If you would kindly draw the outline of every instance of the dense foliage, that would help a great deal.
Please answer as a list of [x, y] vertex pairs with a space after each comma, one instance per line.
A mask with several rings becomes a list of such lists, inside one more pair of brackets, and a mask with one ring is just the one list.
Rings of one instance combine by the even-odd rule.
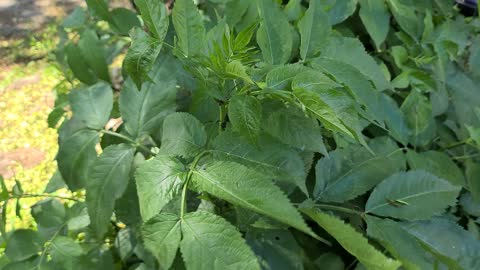
[[[20, 269], [276, 269], [480, 269], [480, 89], [480, 19], [461, 16], [448, 0], [375, 0], [311, 1], [241, 0], [175, 1], [173, 8], [156, 0], [134, 0], [139, 14], [124, 8], [111, 9], [104, 0], [87, 0], [88, 9], [77, 8], [63, 23], [56, 53], [58, 64], [73, 87], [69, 93], [59, 93], [48, 123], [59, 128], [58, 170], [46, 189], [50, 198], [33, 205], [31, 211], [38, 228], [7, 232], [0, 226], [7, 245], [1, 261], [5, 270]], [[24, 195], [19, 182], [12, 190], [2, 189], [3, 211]], [[60, 198], [53, 193], [66, 185], [74, 193], [72, 198]], [[123, 58], [121, 73], [111, 64]]]

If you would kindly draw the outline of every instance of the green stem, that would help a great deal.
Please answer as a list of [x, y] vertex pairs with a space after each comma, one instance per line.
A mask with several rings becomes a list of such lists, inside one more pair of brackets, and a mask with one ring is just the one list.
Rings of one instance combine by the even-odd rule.
[[186, 177], [186, 178], [182, 191], [181, 205], [180, 214], [180, 218], [184, 218], [183, 217], [186, 211], [186, 194], [188, 187], [188, 185], [190, 181], [194, 171], [199, 161], [205, 154], [209, 153], [209, 151], [203, 151], [195, 157], [194, 161], [191, 164], [190, 169]]
[[453, 148], [464, 145], [469, 143], [469, 139], [453, 143], [442, 148], [444, 150], [450, 149]]

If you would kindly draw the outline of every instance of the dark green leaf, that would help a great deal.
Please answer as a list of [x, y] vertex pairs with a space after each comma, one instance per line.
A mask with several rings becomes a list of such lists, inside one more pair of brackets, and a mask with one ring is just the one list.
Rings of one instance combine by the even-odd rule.
[[103, 44], [96, 34], [93, 30], [87, 29], [81, 35], [78, 45], [83, 57], [88, 65], [98, 78], [107, 82], [110, 82], [110, 77]]
[[43, 246], [43, 242], [40, 237], [38, 233], [32, 230], [20, 229], [12, 232], [8, 238], [8, 244], [5, 250], [5, 254], [10, 260], [15, 262], [25, 260], [35, 255], [42, 250]]
[[250, 142], [255, 143], [259, 134], [261, 129], [262, 109], [260, 102], [255, 97], [243, 95], [237, 95], [230, 99], [230, 102], [228, 108], [228, 115], [234, 130], [235, 130], [249, 140]]
[[192, 0], [176, 0], [172, 14], [172, 20], [178, 39], [178, 45], [183, 54], [187, 57], [191, 57], [197, 55], [204, 49], [205, 39], [205, 29], [202, 16]]
[[325, 13], [321, 4], [321, 0], [311, 0], [309, 3], [309, 7], [302, 19], [298, 22], [298, 26], [301, 38], [300, 53], [301, 58], [305, 60], [312, 57], [317, 55], [325, 44], [329, 36], [330, 32], [330, 25], [328, 21], [328, 17], [326, 13]]
[[377, 49], [380, 50], [380, 47], [385, 40], [389, 31], [390, 25], [390, 14], [386, 5], [384, 1], [370, 0], [360, 0], [360, 17], [366, 29], [373, 40], [375, 44]]
[[162, 41], [166, 36], [169, 24], [169, 20], [167, 12], [165, 5], [159, 4], [158, 1], [152, 0], [135, 0], [136, 5], [140, 11], [143, 20], [145, 24], [154, 37]]
[[93, 163], [86, 186], [87, 195], [86, 200], [87, 205], [92, 227], [98, 237], [102, 238], [107, 231], [114, 208], [115, 200], [121, 197], [127, 187], [130, 176], [130, 172], [133, 160], [135, 150], [132, 146], [124, 144], [108, 146], [103, 152]]

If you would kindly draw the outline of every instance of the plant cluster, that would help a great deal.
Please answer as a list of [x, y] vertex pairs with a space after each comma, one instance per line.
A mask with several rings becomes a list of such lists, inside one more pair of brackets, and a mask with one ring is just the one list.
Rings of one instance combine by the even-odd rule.
[[[177, 0], [172, 7], [155, 0], [134, 0], [139, 14], [123, 8], [111, 9], [104, 0], [86, 0], [88, 9], [77, 8], [63, 23], [60, 42], [56, 52], [58, 64], [73, 87], [68, 93], [58, 93], [57, 103], [49, 118], [50, 125], [59, 127], [58, 171], [49, 183], [49, 193], [65, 186], [76, 195], [65, 199], [51, 194], [30, 209], [38, 228], [1, 232], [6, 242], [3, 269], [187, 269], [191, 270], [258, 269], [480, 269], [480, 151], [480, 19], [461, 16], [449, 1], [377, 0], [311, 1], [243, 0]], [[4, 188], [1, 196], [4, 210], [10, 199], [21, 199], [23, 194], [19, 185], [11, 192]], [[120, 76], [113, 71], [110, 64], [125, 52]], [[117, 118], [117, 125], [106, 124]]]

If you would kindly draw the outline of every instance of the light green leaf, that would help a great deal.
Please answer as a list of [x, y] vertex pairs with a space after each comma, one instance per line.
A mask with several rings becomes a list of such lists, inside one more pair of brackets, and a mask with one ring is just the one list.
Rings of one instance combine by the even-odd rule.
[[155, 216], [142, 225], [141, 229], [141, 233], [145, 246], [157, 259], [162, 269], [170, 269], [179, 248], [181, 237], [181, 222], [179, 217], [173, 214], [167, 213], [162, 213]]
[[292, 51], [293, 41], [290, 29], [290, 25], [287, 19], [279, 8], [277, 3], [273, 0], [258, 0], [257, 2], [260, 16], [263, 20], [257, 32], [257, 42], [262, 52], [263, 58], [266, 63], [273, 65], [284, 64], [290, 59]]
[[465, 186], [465, 179], [462, 172], [458, 167], [446, 153], [442, 152], [434, 151], [430, 151], [419, 153], [410, 150], [406, 154], [409, 166], [413, 170], [424, 170], [450, 182], [452, 185], [459, 186]]
[[414, 270], [433, 269], [433, 261], [429, 257], [422, 247], [413, 236], [404, 231], [400, 224], [388, 219], [382, 219], [372, 216], [366, 215], [367, 229], [367, 235], [377, 240], [397, 259], [402, 262], [402, 266], [409, 270]]
[[261, 270], [256, 257], [251, 250], [235, 227], [220, 217], [207, 212], [199, 211], [186, 214], [182, 219], [182, 226], [181, 226], [183, 238], [180, 247], [185, 263], [186, 269], [207, 270], [225, 270], [244, 269]]
[[[148, 82], [144, 82], [141, 91], [138, 91], [133, 81], [129, 79], [124, 83], [120, 94], [119, 103], [120, 110], [125, 126], [127, 132], [134, 138], [139, 138], [147, 134], [152, 135], [158, 132], [166, 116], [176, 110], [176, 81], [164, 77], [164, 81]], [[165, 67], [157, 67], [161, 69]]]
[[165, 5], [159, 4], [158, 1], [152, 0], [135, 0], [136, 5], [140, 11], [143, 20], [145, 24], [149, 30], [153, 35], [156, 39], [163, 41], [167, 33], [169, 24], [169, 19]]
[[431, 220], [406, 223], [403, 223], [402, 226], [407, 232], [415, 237], [422, 245], [425, 249], [433, 253], [439, 260], [447, 265], [451, 269], [479, 269], [480, 265], [480, 241], [474, 238], [473, 234], [468, 232], [452, 221], [444, 218], [432, 218]]
[[337, 88], [339, 85], [320, 72], [316, 71], [310, 71], [301, 73], [295, 77], [292, 83], [292, 88], [295, 95], [306, 109], [319, 119], [326, 128], [335, 131], [343, 133], [355, 139], [358, 135], [357, 127], [349, 125], [358, 125], [359, 122], [353, 99], [351, 99], [346, 91]]
[[389, 31], [390, 25], [390, 14], [386, 5], [384, 1], [372, 0], [359, 0], [360, 5], [360, 9], [359, 14], [363, 24], [374, 42], [378, 51], [380, 47], [385, 40]]
[[316, 166], [316, 183], [314, 191], [314, 197], [322, 201], [341, 202], [352, 199], [366, 192], [384, 179], [392, 174], [405, 168], [405, 160], [403, 154], [394, 141], [386, 137], [379, 137], [370, 141], [369, 146], [375, 154], [370, 153], [367, 149], [358, 145], [351, 145], [347, 148], [343, 149], [338, 149], [329, 153], [329, 157], [324, 157], [320, 159]]
[[59, 170], [65, 182], [70, 190], [73, 191], [83, 188], [88, 178], [88, 171], [92, 162], [97, 156], [95, 149], [96, 144], [99, 142], [99, 136], [97, 132], [86, 128], [82, 122], [74, 117], [63, 124], [59, 131], [59, 150], [56, 158]]
[[133, 160], [135, 150], [132, 146], [124, 144], [110, 146], [104, 149], [103, 153], [96, 159], [90, 171], [86, 187], [86, 201], [91, 223], [90, 223], [98, 238], [102, 238], [107, 231], [114, 208], [115, 200], [121, 197], [127, 187], [130, 177], [130, 172]]
[[134, 81], [139, 88], [142, 82], [148, 79], [148, 74], [154, 63], [157, 57], [160, 52], [162, 45], [162, 41], [159, 40], [150, 36], [140, 28], [136, 27], [130, 31], [130, 37], [132, 41], [124, 60], [124, 69], [128, 74]]
[[[380, 67], [374, 59], [374, 58], [367, 53], [362, 43], [357, 38], [339, 37], [331, 37], [326, 47], [322, 49], [321, 57], [343, 62], [352, 66], [362, 73], [367, 78], [372, 81], [376, 89], [381, 91], [390, 88], [390, 85]], [[316, 67], [321, 69], [321, 66]], [[332, 73], [335, 70], [331, 70]]]
[[[204, 169], [199, 169], [195, 170], [192, 179], [198, 188], [231, 203], [254, 211], [270, 217], [289, 225], [310, 235], [315, 235], [305, 223], [300, 215], [280, 189], [272, 183], [269, 178], [251, 169], [239, 164], [231, 162], [213, 162]], [[268, 196], [263, 195], [268, 194]]]
[[81, 34], [78, 46], [85, 60], [89, 67], [93, 70], [95, 74], [98, 78], [107, 82], [110, 82], [110, 77], [104, 49], [104, 46], [98, 37], [95, 31], [88, 29]]
[[322, 0], [311, 0], [309, 3], [309, 7], [300, 21], [298, 22], [298, 26], [301, 38], [300, 53], [301, 58], [305, 60], [314, 56], [318, 54], [326, 42], [329, 37], [331, 29], [328, 19], [328, 15], [324, 12], [323, 7], [320, 2]]
[[113, 92], [109, 85], [102, 82], [96, 84], [86, 88], [76, 89], [69, 93], [69, 101], [75, 118], [85, 124], [87, 127], [98, 130], [103, 129], [110, 117], [110, 113], [113, 106]]
[[205, 145], [207, 140], [207, 135], [203, 124], [193, 116], [187, 113], [174, 113], [166, 117], [163, 126], [162, 145], [161, 143], [160, 154], [165, 155], [181, 156], [182, 157], [190, 158], [195, 156], [201, 152]]
[[341, 246], [360, 261], [364, 265], [371, 270], [396, 270], [401, 264], [397, 261], [387, 257], [372, 246], [365, 237], [348, 224], [346, 224], [340, 219], [334, 216], [327, 214], [315, 209], [302, 209], [302, 211], [309, 216], [338, 241]]
[[248, 75], [246, 71], [246, 67], [239, 61], [238, 60], [234, 60], [226, 65], [225, 70], [226, 74], [235, 78], [239, 78], [245, 81], [245, 82], [249, 84], [253, 84], [253, 82], [249, 75]]
[[293, 187], [298, 186], [307, 195], [307, 191], [305, 181], [306, 176], [304, 169], [305, 164], [297, 152], [277, 142], [272, 137], [260, 136], [257, 146], [250, 143], [238, 134], [230, 131], [225, 131], [215, 138], [212, 151], [215, 159], [233, 161], [242, 164], [272, 179], [278, 180], [280, 184], [286, 184], [288, 190], [293, 184]]
[[196, 55], [201, 52], [204, 47], [205, 41], [205, 29], [202, 16], [192, 0], [176, 0], [172, 13], [172, 20], [178, 39], [178, 45], [182, 52], [187, 57], [191, 57]]
[[26, 229], [20, 229], [12, 232], [8, 237], [8, 244], [5, 250], [5, 254], [10, 260], [15, 262], [25, 260], [35, 255], [42, 250], [43, 246], [43, 242], [40, 237], [38, 233], [32, 230]]
[[158, 156], [141, 164], [135, 173], [135, 182], [136, 182], [141, 214], [144, 221], [148, 220], [160, 212], [164, 206], [180, 193], [183, 181], [186, 175], [186, 167], [173, 157], [162, 156], [158, 155]]
[[267, 74], [266, 79], [267, 86], [272, 89], [279, 90], [291, 90], [291, 84], [294, 78], [299, 74], [309, 69], [300, 64], [288, 64], [286, 65], [279, 66], [273, 69]]
[[269, 113], [268, 117], [264, 122], [263, 129], [269, 134], [276, 138], [283, 143], [297, 148], [303, 151], [306, 150], [321, 153], [324, 155], [328, 155], [326, 148], [323, 141], [321, 129], [316, 119], [312, 119], [306, 116], [304, 112], [297, 108], [291, 108], [284, 107]]
[[448, 206], [454, 205], [461, 188], [453, 185], [443, 179], [424, 171], [416, 170], [417, 171], [401, 172], [397, 173], [387, 178], [374, 189], [367, 202], [366, 207], [366, 212], [400, 219], [415, 220], [427, 219], [433, 216], [442, 214]]
[[230, 99], [228, 107], [228, 115], [234, 130], [235, 130], [249, 140], [250, 142], [255, 143], [259, 134], [261, 129], [262, 109], [260, 102], [257, 98], [251, 96], [243, 95], [236, 95]]

